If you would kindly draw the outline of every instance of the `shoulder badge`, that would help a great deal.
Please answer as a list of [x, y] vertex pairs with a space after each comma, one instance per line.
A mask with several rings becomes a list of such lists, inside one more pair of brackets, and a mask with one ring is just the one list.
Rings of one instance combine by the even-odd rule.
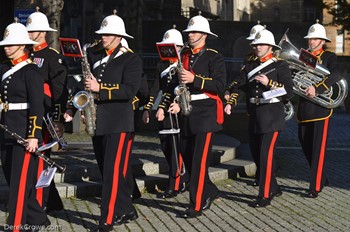
[[215, 53], [217, 53], [219, 52], [215, 50], [210, 48], [207, 48], [208, 51], [211, 51]]
[[49, 49], [54, 51], [58, 54], [60, 53], [55, 49], [51, 47], [49, 47]]

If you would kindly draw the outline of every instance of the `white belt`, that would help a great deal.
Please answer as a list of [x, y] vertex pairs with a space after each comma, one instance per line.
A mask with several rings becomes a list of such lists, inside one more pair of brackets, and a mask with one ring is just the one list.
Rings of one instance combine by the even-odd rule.
[[1, 103], [0, 106], [0, 111], [4, 110], [6, 112], [10, 110], [22, 110], [29, 109], [29, 103]]
[[277, 98], [266, 99], [262, 98], [251, 98], [249, 99], [250, 103], [257, 104], [261, 104], [259, 103], [263, 104], [270, 103], [276, 103], [281, 101]]
[[201, 100], [203, 99], [207, 99], [210, 97], [205, 94], [192, 94], [191, 97], [191, 101]]

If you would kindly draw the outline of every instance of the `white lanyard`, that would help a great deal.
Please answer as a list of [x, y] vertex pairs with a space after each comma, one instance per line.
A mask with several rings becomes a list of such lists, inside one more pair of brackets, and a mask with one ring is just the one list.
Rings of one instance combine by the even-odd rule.
[[278, 60], [275, 58], [273, 58], [267, 61], [262, 64], [261, 64], [257, 67], [250, 71], [247, 75], [248, 80], [249, 80], [258, 72], [262, 69], [266, 67], [276, 61]]
[[32, 60], [28, 59], [26, 60], [21, 62], [12, 67], [11, 69], [4, 73], [2, 77], [2, 81], [3, 81], [8, 77], [10, 76], [14, 73], [19, 70], [23, 67], [32, 62], [30, 61]]

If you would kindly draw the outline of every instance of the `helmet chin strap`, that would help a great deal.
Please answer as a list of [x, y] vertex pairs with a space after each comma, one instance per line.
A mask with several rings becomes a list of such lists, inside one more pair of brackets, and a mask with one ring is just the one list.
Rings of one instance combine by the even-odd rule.
[[318, 50], [320, 45], [321, 45], [322, 41], [321, 39], [318, 44], [316, 44], [318, 45], [314, 47], [317, 49], [314, 49], [309, 46], [309, 50], [312, 51]]
[[42, 32], [39, 32], [37, 36], [33, 39], [36, 43], [37, 41], [37, 40]]
[[8, 55], [8, 57], [12, 56], [13, 55], [17, 52], [18, 52], [21, 47], [22, 46], [18, 46], [18, 47], [15, 51]]
[[192, 45], [196, 43], [202, 39], [204, 35], [203, 32], [200, 37], [196, 40], [193, 42], [189, 43], [189, 45]]
[[[105, 47], [107, 47], [111, 46], [117, 38], [117, 36], [115, 36], [111, 42]], [[108, 48], [108, 50], [109, 50], [109, 49]]]

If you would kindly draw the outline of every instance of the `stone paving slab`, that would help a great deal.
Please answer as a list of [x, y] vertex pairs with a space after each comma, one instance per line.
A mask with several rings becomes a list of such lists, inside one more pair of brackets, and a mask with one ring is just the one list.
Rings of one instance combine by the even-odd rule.
[[[248, 206], [249, 202], [253, 201], [259, 190], [249, 185], [254, 180], [247, 177], [238, 177], [234, 179], [228, 179], [216, 182], [221, 192], [220, 198], [215, 201], [210, 210], [206, 211], [201, 217], [194, 219], [181, 219], [176, 217], [177, 213], [185, 208], [189, 200], [188, 192], [171, 199], [158, 199], [154, 193], [144, 193], [141, 199], [135, 201], [134, 204], [140, 216], [138, 220], [121, 226], [115, 226], [113, 231], [242, 231], [346, 231], [350, 231], [350, 176], [348, 170], [350, 163], [349, 149], [345, 150], [330, 149], [328, 153], [331, 158], [326, 165], [326, 169], [330, 183], [330, 187], [325, 187], [317, 199], [310, 199], [302, 197], [308, 186], [309, 168], [300, 148], [289, 149], [283, 148], [277, 148], [277, 154], [279, 169], [277, 175], [278, 182], [281, 186], [284, 195], [273, 200], [272, 205], [261, 209], [255, 209]], [[89, 231], [98, 222], [100, 197], [80, 198], [73, 198], [64, 199], [65, 210], [53, 213], [50, 217], [52, 227], [58, 231]], [[4, 225], [6, 216], [5, 209], [5, 203], [0, 203], [0, 225]]]
[[[253, 201], [259, 190], [249, 185], [254, 179], [240, 175], [224, 180], [215, 182], [221, 191], [221, 197], [213, 203], [211, 209], [205, 212], [201, 217], [194, 219], [177, 219], [176, 214], [187, 206], [189, 199], [188, 192], [171, 199], [158, 199], [155, 193], [143, 193], [142, 198], [135, 201], [134, 204], [139, 214], [139, 219], [124, 225], [114, 227], [114, 231], [247, 231], [322, 231], [350, 231], [350, 174], [349, 170], [350, 164], [350, 116], [343, 114], [332, 118], [325, 168], [331, 186], [326, 186], [316, 199], [310, 199], [303, 197], [305, 192], [308, 188], [308, 181], [310, 174], [309, 166], [299, 146], [297, 139], [296, 124], [289, 123], [287, 130], [282, 133], [276, 152], [276, 156], [278, 169], [277, 174], [277, 180], [281, 187], [283, 195], [273, 200], [272, 205], [265, 208], [257, 209], [249, 207], [248, 203]], [[50, 217], [53, 226], [46, 231], [88, 231], [96, 225], [99, 217], [99, 207], [100, 197], [84, 198], [64, 198], [65, 211], [53, 213]], [[6, 211], [5, 202], [0, 200], [0, 225], [5, 225]]]

